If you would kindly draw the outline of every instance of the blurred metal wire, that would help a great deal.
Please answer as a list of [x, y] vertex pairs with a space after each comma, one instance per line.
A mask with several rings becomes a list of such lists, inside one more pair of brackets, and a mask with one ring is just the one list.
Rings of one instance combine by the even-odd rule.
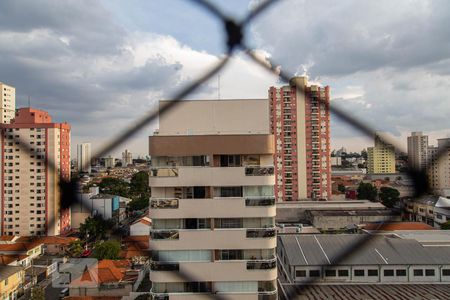
[[[226, 37], [225, 44], [227, 51], [217, 64], [172, 97], [172, 101], [169, 101], [159, 109], [152, 110], [145, 116], [118, 135], [93, 156], [93, 158], [100, 158], [114, 150], [135, 134], [160, 116], [169, 112], [187, 96], [216, 74], [221, 71], [228, 62], [236, 49], [242, 50], [252, 60], [266, 70], [287, 81], [295, 74], [288, 74], [282, 69], [277, 69], [278, 65], [274, 62], [261, 61], [245, 42], [244, 29], [251, 24], [253, 20], [279, 1], [275, 0], [260, 1], [242, 21], [233, 20], [215, 5], [205, 0], [189, 0], [194, 4], [198, 6], [222, 22]], [[373, 137], [376, 131], [363, 120], [340, 109], [334, 105], [330, 105], [330, 112], [345, 122], [369, 137]], [[415, 198], [419, 197], [429, 191], [427, 179], [427, 169], [416, 169], [409, 167], [407, 173], [414, 182], [415, 192]], [[68, 207], [76, 201], [77, 185], [74, 181], [68, 182], [61, 180], [62, 202], [62, 207]], [[333, 263], [337, 264], [350, 256], [374, 236], [366, 234], [359, 242], [346, 246], [335, 259]], [[311, 281], [296, 285], [291, 285], [286, 292], [283, 288], [286, 298], [291, 299], [300, 294], [315, 282]], [[393, 141], [382, 135], [380, 138], [383, 143], [394, 145], [396, 150], [402, 150], [394, 140]], [[19, 147], [28, 153], [34, 154], [26, 142], [19, 141]], [[197, 281], [189, 274], [178, 272], [179, 277], [186, 281]], [[447, 152], [446, 148], [450, 147], [450, 143], [437, 153], [437, 159]], [[54, 162], [47, 162], [51, 169], [55, 169]], [[221, 299], [219, 293], [210, 297]], [[49, 220], [50, 225], [56, 220]], [[1, 129], [3, 136], [5, 130]]]

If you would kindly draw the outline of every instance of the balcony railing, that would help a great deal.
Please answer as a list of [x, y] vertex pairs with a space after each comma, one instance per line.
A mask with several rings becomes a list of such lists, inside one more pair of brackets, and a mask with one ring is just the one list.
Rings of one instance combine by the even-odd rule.
[[150, 234], [151, 234], [151, 238], [154, 240], [160, 240], [165, 239], [174, 240], [178, 240], [179, 238], [179, 231], [177, 230], [152, 230]]
[[258, 294], [258, 300], [276, 300], [278, 299], [277, 295], [277, 291], [276, 289], [272, 291], [260, 291]]
[[245, 199], [245, 205], [248, 206], [271, 206], [275, 205], [275, 197], [271, 196], [266, 197], [262, 196], [261, 197], [257, 197], [251, 198], [249, 197]]
[[153, 209], [177, 209], [179, 205], [179, 200], [176, 198], [151, 198], [150, 203], [150, 207]]
[[249, 238], [271, 238], [276, 236], [276, 229], [274, 228], [258, 228], [256, 229], [247, 229], [246, 233], [246, 237]]
[[261, 270], [272, 269], [276, 268], [276, 259], [273, 259], [269, 260], [261, 260], [247, 261], [247, 270]]
[[174, 167], [164, 167], [160, 168], [152, 168], [150, 174], [151, 177], [177, 177], [178, 175], [178, 168]]
[[265, 166], [267, 167], [261, 166], [246, 166], [245, 169], [245, 175], [248, 176], [269, 176], [274, 175], [274, 167], [272, 166]]
[[179, 263], [172, 263], [156, 262], [152, 262], [150, 266], [151, 271], [179, 271]]

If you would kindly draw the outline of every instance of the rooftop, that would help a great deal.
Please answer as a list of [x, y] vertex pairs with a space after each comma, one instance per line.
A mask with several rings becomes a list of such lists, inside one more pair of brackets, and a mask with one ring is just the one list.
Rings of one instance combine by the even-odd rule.
[[427, 224], [420, 222], [385, 222], [379, 223], [381, 222], [378, 222], [374, 223], [369, 223], [364, 226], [364, 229], [369, 230], [386, 231], [407, 230], [434, 230], [435, 228]]
[[[418, 241], [410, 239], [402, 239], [395, 237], [390, 237], [381, 235], [351, 234], [338, 234], [334, 235], [326, 234], [320, 235], [280, 235], [278, 238], [280, 242], [280, 246], [284, 247], [290, 265], [299, 265], [303, 266], [314, 265], [318, 266], [329, 265], [384, 265], [388, 264], [401, 265], [410, 264], [414, 265], [421, 264], [447, 264], [450, 260], [450, 247], [424, 247]], [[351, 255], [339, 257], [351, 249]], [[431, 248], [436, 249], [440, 251], [428, 250]]]
[[0, 281], [2, 281], [6, 279], [20, 271], [24, 269], [23, 268], [18, 266], [6, 266], [0, 265]]

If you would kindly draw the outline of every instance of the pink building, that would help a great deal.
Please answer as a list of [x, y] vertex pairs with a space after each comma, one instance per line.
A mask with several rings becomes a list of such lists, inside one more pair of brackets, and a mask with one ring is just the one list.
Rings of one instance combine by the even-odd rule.
[[57, 235], [70, 229], [70, 210], [61, 208], [59, 183], [61, 179], [70, 180], [70, 125], [66, 123], [53, 123], [51, 117], [47, 112], [31, 108], [21, 108], [16, 111], [15, 117], [10, 124], [0, 124], [1, 136], [0, 142], [1, 154], [0, 158], [1, 168], [0, 176], [1, 184], [1, 203], [0, 210], [1, 218], [0, 223], [1, 235], [19, 235], [23, 236], [38, 235]]
[[271, 132], [275, 138], [275, 152], [274, 159], [276, 180], [275, 187], [275, 195], [278, 201], [294, 201], [307, 198], [320, 199], [330, 199], [331, 195], [330, 133], [329, 96], [329, 86], [323, 87], [315, 85], [308, 85], [307, 77], [293, 77], [288, 85], [278, 88], [272, 86], [269, 90]]

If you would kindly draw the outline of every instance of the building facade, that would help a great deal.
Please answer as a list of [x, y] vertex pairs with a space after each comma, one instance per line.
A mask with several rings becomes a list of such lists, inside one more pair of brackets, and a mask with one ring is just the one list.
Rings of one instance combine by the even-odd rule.
[[381, 140], [377, 134], [375, 137], [375, 143], [374, 147], [368, 147], [367, 151], [368, 157], [367, 166], [369, 174], [380, 174], [395, 173], [395, 149], [393, 145], [388, 144]]
[[423, 134], [422, 132], [412, 132], [411, 135], [407, 139], [408, 162], [410, 167], [417, 170], [424, 169], [427, 167], [427, 163], [428, 141], [428, 136]]
[[123, 153], [122, 151], [122, 166], [125, 167], [129, 165], [133, 164], [132, 153], [130, 152], [126, 149]]
[[293, 77], [288, 85], [278, 88], [272, 86], [269, 90], [270, 114], [270, 122], [271, 132], [275, 138], [275, 151], [274, 160], [276, 181], [275, 188], [276, 201], [294, 201], [307, 198], [322, 199], [331, 199], [330, 130], [329, 97], [329, 86], [323, 87], [315, 85], [309, 85], [306, 77]]
[[0, 123], [3, 124], [7, 124], [11, 122], [15, 115], [15, 88], [13, 87], [0, 82], [0, 102], [1, 106], [0, 119]]
[[70, 209], [61, 209], [60, 200], [60, 190], [59, 186], [60, 180], [70, 180], [70, 125], [66, 123], [53, 123], [51, 117], [47, 112], [31, 108], [22, 108], [17, 110], [15, 117], [10, 124], [0, 124], [1, 134], [0, 146], [1, 150], [1, 170], [0, 174], [1, 186], [0, 226], [2, 235], [57, 235], [70, 229]]
[[90, 173], [91, 171], [91, 144], [89, 143], [82, 143], [77, 145], [77, 160], [78, 172], [81, 173]]
[[[152, 224], [150, 245], [153, 257], [150, 275], [152, 283], [152, 294], [157, 297], [167, 297], [171, 299], [206, 299], [215, 294], [222, 295], [228, 299], [277, 299], [276, 281], [277, 275], [275, 252], [276, 245], [274, 184], [275, 180], [273, 163], [274, 139], [269, 132], [267, 100], [215, 100], [211, 101], [183, 101], [169, 113], [159, 116], [160, 128], [149, 140], [149, 152], [152, 158], [152, 165], [149, 183], [151, 188], [150, 216]], [[160, 109], [166, 103], [160, 101]]]

